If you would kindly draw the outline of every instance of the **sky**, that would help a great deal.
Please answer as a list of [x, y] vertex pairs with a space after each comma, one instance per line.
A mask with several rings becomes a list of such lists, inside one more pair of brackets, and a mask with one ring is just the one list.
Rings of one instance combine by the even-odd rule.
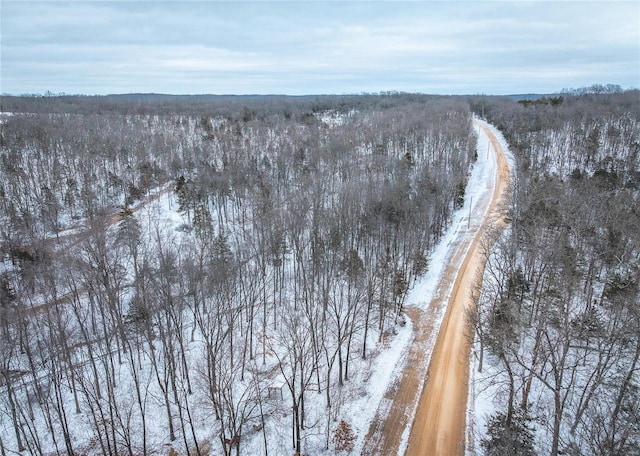
[[424, 1], [183, 1], [58, 1], [37, 2], [0, 0], [0, 94], [46, 93], [92, 94], [134, 93], [201, 94], [350, 94], [394, 91], [436, 94], [492, 94], [549, 93], [596, 84], [616, 84], [626, 88], [640, 88], [640, 1]]

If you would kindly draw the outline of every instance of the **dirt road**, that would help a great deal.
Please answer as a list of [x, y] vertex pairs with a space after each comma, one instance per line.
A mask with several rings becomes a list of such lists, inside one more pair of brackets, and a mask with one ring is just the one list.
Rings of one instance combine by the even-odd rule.
[[[487, 125], [481, 122], [475, 122], [488, 137], [496, 156], [498, 170], [492, 192], [488, 192], [469, 221], [467, 229], [455, 246], [437, 288], [437, 292], [425, 311], [409, 307], [407, 312], [412, 320], [415, 332], [405, 367], [399, 380], [387, 392], [366, 437], [363, 454], [370, 455], [396, 455], [401, 453], [409, 431], [406, 455], [464, 455], [470, 343], [466, 335], [465, 310], [472, 302], [471, 296], [478, 279], [478, 274], [484, 269], [484, 257], [481, 243], [482, 233], [490, 226], [503, 223], [502, 203], [507, 195], [510, 176], [508, 166], [501, 146]], [[436, 315], [441, 314], [443, 306], [447, 306], [432, 354], [425, 342], [434, 336]]]

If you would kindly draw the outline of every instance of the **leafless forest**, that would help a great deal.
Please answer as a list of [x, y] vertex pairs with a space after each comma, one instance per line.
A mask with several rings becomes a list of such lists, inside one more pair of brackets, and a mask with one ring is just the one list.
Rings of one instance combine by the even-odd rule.
[[487, 455], [517, 454], [522, 455], [640, 455], [640, 211], [640, 100], [638, 91], [610, 94], [605, 86], [592, 89], [521, 103], [482, 99], [474, 101], [475, 110], [482, 111], [504, 134], [518, 162], [511, 227], [490, 252], [482, 293], [478, 303], [475, 322], [475, 335], [480, 347], [478, 369], [488, 368], [488, 378], [495, 388], [499, 410], [490, 420], [488, 437], [481, 443]]
[[392, 93], [375, 95], [304, 97], [180, 97], [158, 96], [60, 97], [3, 97], [0, 144], [0, 456], [22, 453], [38, 455], [249, 454], [249, 442], [268, 455], [272, 434], [286, 432], [289, 454], [303, 454], [306, 438], [317, 439], [328, 452], [339, 445], [333, 432], [352, 393], [368, 381], [368, 367], [405, 321], [402, 308], [408, 288], [429, 266], [427, 256], [464, 200], [467, 175], [477, 153], [471, 115], [483, 116], [503, 132], [518, 160], [510, 227], [490, 251], [483, 289], [471, 320], [479, 347], [479, 368], [492, 373], [497, 408], [481, 446], [487, 454], [640, 455], [640, 269], [640, 101], [638, 91], [586, 90], [521, 102], [499, 97], [441, 97]]
[[[403, 298], [414, 277], [427, 269], [426, 256], [463, 198], [467, 171], [475, 153], [469, 105], [460, 99], [390, 95], [347, 98], [257, 99], [171, 100], [44, 98], [7, 100], [27, 112], [6, 106], [2, 129], [2, 368], [2, 453], [24, 450], [36, 455], [54, 452], [139, 455], [163, 452], [161, 444], [168, 441], [179, 454], [241, 453], [243, 436], [262, 431], [266, 454], [270, 416], [276, 413], [267, 391], [276, 379], [282, 379], [289, 415], [291, 448], [300, 453], [304, 433], [326, 434], [326, 447], [330, 442], [330, 430], [343, 402], [343, 384], [361, 380], [368, 358], [402, 321]], [[160, 204], [141, 205], [164, 191], [186, 220], [177, 228], [168, 229]], [[307, 411], [307, 398], [313, 394], [324, 406]]]

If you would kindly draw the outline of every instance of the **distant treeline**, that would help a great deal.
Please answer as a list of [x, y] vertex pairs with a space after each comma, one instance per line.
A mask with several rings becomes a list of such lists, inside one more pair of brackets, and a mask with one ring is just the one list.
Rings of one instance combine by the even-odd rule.
[[157, 94], [120, 94], [97, 96], [55, 94], [15, 96], [1, 96], [0, 101], [0, 112], [24, 113], [103, 114], [109, 113], [118, 114], [153, 115], [169, 114], [220, 116], [230, 119], [246, 121], [265, 118], [275, 115], [298, 119], [310, 112], [315, 113], [331, 110], [344, 111], [357, 110], [374, 107], [385, 109], [410, 103], [431, 101], [452, 97], [394, 92], [385, 92], [376, 94], [344, 95], [317, 95], [297, 96], [275, 95], [179, 95]]

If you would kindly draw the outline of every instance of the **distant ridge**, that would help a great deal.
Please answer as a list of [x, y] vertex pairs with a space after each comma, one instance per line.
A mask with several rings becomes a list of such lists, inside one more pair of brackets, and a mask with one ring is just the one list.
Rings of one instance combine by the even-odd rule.
[[532, 101], [540, 99], [545, 97], [549, 97], [559, 95], [557, 94], [540, 94], [530, 93], [528, 94], [515, 94], [505, 96], [515, 101], [526, 100], [532, 100]]

